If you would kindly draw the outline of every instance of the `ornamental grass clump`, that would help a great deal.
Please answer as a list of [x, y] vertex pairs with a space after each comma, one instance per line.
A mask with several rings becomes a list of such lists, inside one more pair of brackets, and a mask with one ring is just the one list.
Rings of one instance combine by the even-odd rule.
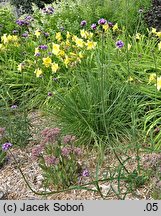
[[80, 159], [83, 153], [82, 149], [76, 146], [76, 137], [72, 135], [66, 135], [62, 137], [60, 128], [45, 128], [41, 133], [42, 140], [40, 145], [35, 146], [32, 150], [32, 158], [38, 162], [43, 172], [44, 181], [43, 182], [44, 186], [51, 189], [53, 188], [60, 189], [64, 189], [74, 185], [78, 184], [81, 176], [89, 177], [89, 173], [86, 168], [86, 173], [82, 168], [80, 163]]

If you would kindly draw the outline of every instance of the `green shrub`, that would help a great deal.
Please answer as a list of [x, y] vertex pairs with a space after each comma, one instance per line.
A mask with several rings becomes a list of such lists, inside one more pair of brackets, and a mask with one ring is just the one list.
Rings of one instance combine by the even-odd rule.
[[3, 7], [1, 8], [0, 6], [0, 38], [3, 34], [8, 33], [11, 34], [14, 29], [16, 25], [15, 22], [16, 19], [11, 8]]
[[29, 13], [33, 12], [32, 9], [32, 3], [36, 4], [39, 8], [45, 7], [44, 6], [44, 4], [49, 4], [55, 1], [53, 0], [26, 0], [28, 1], [24, 0], [11, 0], [11, 5], [12, 3], [15, 7], [16, 6], [17, 9], [20, 9], [20, 13]]

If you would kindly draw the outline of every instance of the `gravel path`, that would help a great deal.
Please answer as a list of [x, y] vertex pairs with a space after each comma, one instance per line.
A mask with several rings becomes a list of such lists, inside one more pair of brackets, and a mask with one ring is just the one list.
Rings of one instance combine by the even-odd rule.
[[[14, 200], [31, 199], [41, 199], [64, 200], [97, 200], [102, 199], [100, 195], [96, 193], [90, 191], [82, 190], [74, 190], [57, 194], [51, 195], [47, 197], [39, 196], [34, 194], [27, 186], [19, 171], [15, 162], [13, 158], [8, 154], [9, 158], [5, 165], [0, 169], [0, 196], [2, 196], [1, 191], [5, 193], [4, 199]], [[37, 144], [39, 137], [38, 131], [42, 129], [50, 122], [39, 113], [33, 113], [29, 116], [35, 129], [33, 135], [33, 139], [28, 146], [24, 149], [20, 149], [12, 148], [11, 151], [14, 156], [18, 162], [24, 174], [32, 187], [36, 191], [44, 191], [42, 184], [43, 177], [41, 170], [36, 161], [31, 160], [31, 151], [33, 146]], [[151, 192], [152, 184], [148, 183], [147, 185], [144, 185], [136, 190], [133, 194], [127, 194], [126, 199], [134, 200], [147, 199], [152, 199]], [[117, 164], [116, 159], [109, 154], [107, 154], [100, 170], [99, 174], [101, 177], [106, 169], [106, 171]], [[91, 152], [85, 157], [85, 159], [91, 174], [95, 175], [96, 165], [97, 163], [96, 152]], [[107, 199], [118, 199], [118, 197], [111, 191], [110, 186], [110, 182], [106, 183], [100, 183], [102, 190], [102, 194], [109, 192]], [[134, 155], [129, 162], [128, 166], [129, 169], [134, 170], [136, 167], [136, 163]], [[113, 188], [117, 191], [117, 181], [112, 183]], [[83, 183], [84, 183], [90, 180], [86, 178], [87, 179], [83, 179]], [[126, 183], [122, 183], [122, 188], [124, 189]]]

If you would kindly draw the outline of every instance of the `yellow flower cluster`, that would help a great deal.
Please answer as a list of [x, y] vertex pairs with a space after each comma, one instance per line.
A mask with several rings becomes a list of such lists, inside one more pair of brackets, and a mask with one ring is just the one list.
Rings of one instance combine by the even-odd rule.
[[159, 77], [157, 77], [156, 73], [151, 73], [149, 77], [149, 81], [148, 84], [149, 84], [153, 83], [156, 87], [158, 91], [161, 89], [161, 76]]
[[[161, 38], [161, 31], [159, 32], [157, 32], [156, 28], [152, 28], [151, 33], [158, 37], [159, 38]], [[158, 49], [161, 50], [161, 40], [158, 44]]]
[[7, 44], [11, 42], [12, 43], [13, 42], [17, 42], [18, 40], [18, 36], [14, 35], [10, 35], [10, 33], [7, 37], [7, 34], [4, 34], [1, 38], [1, 42], [2, 40], [3, 44]]
[[[34, 73], [36, 77], [41, 77], [47, 69], [53, 73], [56, 73], [59, 69], [64, 67], [66, 68], [73, 67], [80, 63], [82, 59], [86, 56], [86, 52], [88, 52], [96, 48], [97, 43], [93, 41], [93, 33], [81, 29], [80, 33], [80, 37], [73, 35], [67, 31], [66, 35], [65, 35], [60, 32], [55, 33], [54, 38], [56, 39], [51, 42], [45, 45], [40, 45], [34, 48], [34, 54], [35, 58], [34, 62], [32, 59], [32, 64], [36, 66], [33, 67], [35, 68]], [[41, 33], [41, 32], [38, 28], [34, 33], [34, 35], [38, 38], [40, 37]], [[20, 63], [18, 66], [18, 71], [22, 71], [22, 70], [24, 66]], [[8, 39], [7, 35], [4, 35], [3, 39], [6, 43], [6, 40], [11, 40], [11, 38]], [[12, 39], [13, 41], [13, 36]]]

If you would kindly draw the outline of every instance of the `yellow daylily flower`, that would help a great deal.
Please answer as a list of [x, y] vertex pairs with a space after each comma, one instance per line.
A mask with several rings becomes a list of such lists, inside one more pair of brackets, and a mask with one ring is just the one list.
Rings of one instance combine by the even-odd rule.
[[107, 24], [105, 24], [102, 26], [105, 31], [107, 31], [109, 29], [109, 25]]
[[64, 61], [65, 66], [68, 67], [69, 62], [70, 64], [70, 59], [66, 54]]
[[34, 72], [36, 75], [36, 77], [40, 77], [43, 73], [41, 69], [39, 69], [39, 68], [34, 71]]
[[83, 52], [79, 52], [79, 54], [78, 54], [80, 58], [83, 58], [84, 57], [82, 53]]
[[5, 34], [1, 37], [1, 41], [5, 44], [9, 42], [8, 41], [7, 34]]
[[[161, 75], [158, 79], [157, 77], [157, 90], [159, 91], [161, 88]], [[155, 85], [156, 85], [156, 84], [155, 83]]]
[[139, 34], [141, 33], [137, 33], [135, 36], [136, 40], [140, 40], [141, 35]]
[[156, 32], [156, 35], [161, 38], [161, 32]]
[[58, 64], [56, 63], [52, 63], [51, 66], [52, 72], [56, 73], [59, 68]]
[[35, 49], [35, 54], [39, 52], [39, 48], [37, 46]]
[[68, 39], [70, 39], [71, 36], [69, 32], [67, 30], [66, 37]]
[[97, 43], [93, 41], [87, 41], [86, 46], [87, 44], [87, 50], [90, 50], [95, 48]]
[[93, 37], [93, 33], [91, 32], [89, 32], [88, 35], [88, 39], [91, 39]]
[[130, 80], [130, 82], [134, 80], [134, 79], [131, 75], [128, 79], [129, 82]]
[[62, 57], [66, 56], [65, 55], [65, 54], [64, 50], [60, 50], [58, 55]]
[[65, 43], [67, 46], [70, 46], [71, 44], [69, 40], [67, 39]]
[[15, 42], [18, 40], [18, 36], [17, 35], [13, 35], [11, 40]]
[[17, 68], [18, 71], [22, 72], [22, 70], [24, 66], [24, 64], [22, 63], [20, 63]]
[[156, 32], [156, 28], [152, 28], [151, 32], [154, 34], [158, 33]]
[[88, 36], [88, 32], [83, 29], [79, 31], [81, 32], [80, 33], [81, 37], [87, 39]]
[[114, 32], [118, 30], [118, 24], [117, 23], [112, 27], [114, 28], [112, 28]]
[[0, 50], [4, 50], [5, 48], [5, 47], [1, 42], [0, 46]]
[[60, 51], [60, 45], [58, 44], [53, 43], [52, 48], [52, 53], [56, 55], [58, 55], [58, 54]]
[[47, 58], [43, 58], [43, 64], [47, 67], [49, 67], [51, 65], [52, 61], [50, 57], [45, 57]]
[[73, 35], [72, 40], [73, 41], [75, 42], [78, 38], [76, 35]]
[[11, 41], [12, 41], [13, 38], [10, 34], [7, 36], [8, 42]]
[[161, 40], [158, 44], [158, 49], [161, 50]]
[[34, 33], [37, 38], [41, 35], [41, 31], [39, 29], [34, 32], [36, 33]]
[[77, 38], [75, 42], [77, 46], [82, 48], [84, 46], [84, 42], [81, 38]]
[[132, 46], [132, 45], [128, 43], [128, 50], [130, 50]]
[[55, 38], [58, 40], [56, 41], [61, 41], [62, 39], [62, 37], [61, 32], [57, 32]]
[[148, 84], [149, 84], [156, 81], [156, 73], [151, 73], [149, 77], [149, 81]]

